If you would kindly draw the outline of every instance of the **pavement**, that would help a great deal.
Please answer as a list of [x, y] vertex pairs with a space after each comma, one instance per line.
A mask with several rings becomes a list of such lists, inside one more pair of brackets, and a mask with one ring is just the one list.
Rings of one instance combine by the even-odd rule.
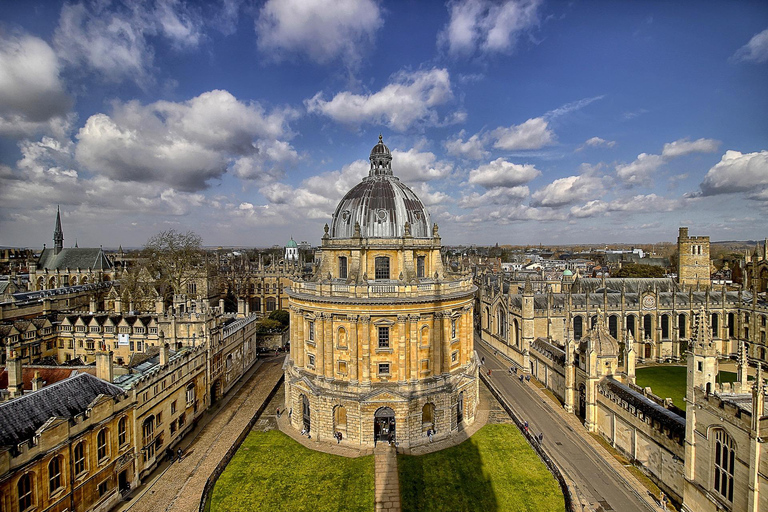
[[517, 375], [510, 375], [508, 371], [510, 364], [476, 337], [475, 347], [480, 357], [485, 357], [485, 365], [480, 371], [492, 370], [490, 379], [519, 417], [528, 422], [530, 430], [536, 434], [544, 432], [543, 446], [552, 459], [562, 471], [569, 483], [576, 487], [577, 500], [584, 505], [584, 509], [600, 512], [616, 511], [627, 512], [645, 512], [661, 510], [645, 486], [636, 478], [588, 433], [576, 416], [565, 411], [532, 382], [520, 382]]
[[113, 512], [158, 512], [163, 511], [184, 512], [195, 512], [199, 509], [206, 481], [246, 427], [256, 412], [267, 399], [283, 375], [282, 367], [284, 355], [258, 361], [250, 371], [213, 407], [207, 411], [195, 430], [186, 436], [178, 445], [184, 452], [182, 460], [171, 463], [164, 462], [138, 487], [122, 502], [113, 508]]
[[379, 443], [374, 450], [375, 482], [375, 512], [401, 512], [401, 507], [396, 448], [386, 443]]

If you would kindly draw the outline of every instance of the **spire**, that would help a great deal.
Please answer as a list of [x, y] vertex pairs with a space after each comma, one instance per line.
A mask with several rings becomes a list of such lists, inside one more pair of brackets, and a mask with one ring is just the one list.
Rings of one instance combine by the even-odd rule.
[[64, 241], [63, 233], [61, 225], [60, 213], [60, 209], [57, 205], [57, 212], [55, 228], [53, 237], [55, 254], [58, 254], [63, 248], [63, 239]]

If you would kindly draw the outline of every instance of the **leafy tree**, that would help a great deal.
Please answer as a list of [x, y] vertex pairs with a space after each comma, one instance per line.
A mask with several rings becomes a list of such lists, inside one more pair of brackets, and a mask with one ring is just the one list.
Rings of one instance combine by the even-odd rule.
[[184, 293], [188, 284], [205, 275], [204, 256], [202, 248], [202, 237], [191, 231], [182, 233], [170, 228], [153, 236], [145, 244], [143, 256], [147, 262], [148, 268], [159, 284], [165, 295]]
[[288, 326], [290, 318], [290, 312], [283, 310], [276, 310], [271, 312], [268, 316], [269, 319], [279, 321], [282, 326]]
[[617, 273], [613, 274], [614, 277], [645, 278], [661, 278], [665, 277], [665, 271], [664, 267], [643, 264], [631, 263], [627, 263], [622, 266]]
[[258, 334], [261, 334], [278, 331], [282, 329], [283, 325], [277, 320], [266, 318], [267, 319], [262, 319], [256, 322], [256, 330]]

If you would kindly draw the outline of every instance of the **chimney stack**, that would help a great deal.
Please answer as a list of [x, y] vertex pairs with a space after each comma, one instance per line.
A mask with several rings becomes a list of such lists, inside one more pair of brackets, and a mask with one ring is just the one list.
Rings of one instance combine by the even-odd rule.
[[44, 382], [41, 376], [39, 371], [35, 371], [34, 378], [32, 381], [32, 391], [37, 391], [43, 388], [44, 384]]
[[22, 364], [21, 359], [17, 357], [16, 351], [8, 347], [7, 354], [6, 369], [8, 373], [8, 390], [12, 398], [20, 397], [23, 393], [23, 381]]
[[114, 353], [111, 351], [102, 351], [96, 353], [96, 376], [100, 379], [107, 381], [111, 383], [113, 380], [114, 374], [112, 357]]

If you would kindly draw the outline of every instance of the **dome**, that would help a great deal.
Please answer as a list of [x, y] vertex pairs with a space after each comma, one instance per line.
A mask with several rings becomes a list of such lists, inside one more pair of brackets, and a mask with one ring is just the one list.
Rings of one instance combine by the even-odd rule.
[[563, 272], [563, 276], [573, 276], [573, 272], [571, 270], [567, 269]]
[[370, 155], [371, 166], [368, 177], [349, 191], [339, 203], [333, 215], [330, 231], [330, 238], [352, 238], [355, 234], [355, 225], [359, 224], [361, 238], [388, 238], [405, 236], [405, 224], [409, 223], [411, 236], [418, 238], [432, 238], [431, 221], [428, 211], [413, 191], [394, 176], [391, 167], [392, 156], [388, 147], [384, 144], [380, 134], [378, 143], [373, 148]]
[[285, 247], [288, 248], [296, 248], [298, 247], [296, 242], [291, 238], [287, 243]]

